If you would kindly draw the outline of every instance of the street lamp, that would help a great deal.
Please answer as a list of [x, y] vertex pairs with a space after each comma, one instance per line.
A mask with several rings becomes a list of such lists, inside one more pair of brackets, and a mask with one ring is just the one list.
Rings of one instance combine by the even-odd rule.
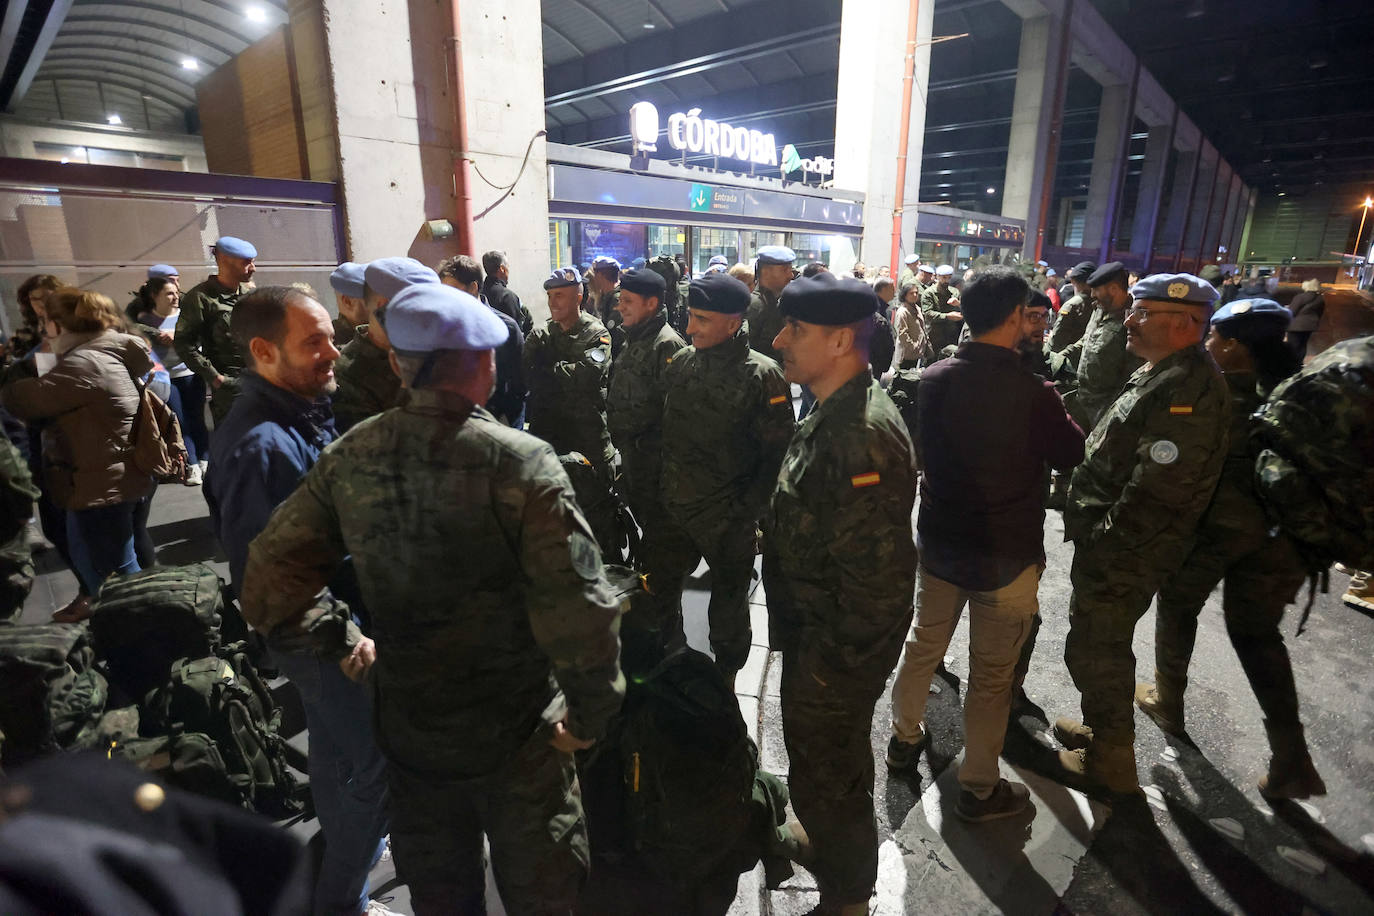
[[1363, 211], [1355, 245], [1354, 252], [1357, 257], [1360, 255], [1360, 244], [1363, 228], [1371, 206], [1374, 206], [1374, 197], [1367, 196], [1363, 204]]

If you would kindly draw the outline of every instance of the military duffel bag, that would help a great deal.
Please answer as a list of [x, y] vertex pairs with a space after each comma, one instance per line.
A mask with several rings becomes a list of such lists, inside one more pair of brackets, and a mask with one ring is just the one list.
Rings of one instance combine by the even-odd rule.
[[243, 802], [241, 783], [230, 771], [215, 741], [204, 733], [184, 732], [179, 734], [133, 739], [115, 744], [110, 750], [111, 757], [123, 757], [142, 769], [156, 775], [168, 785], [211, 798], [237, 805]]
[[151, 690], [165, 683], [172, 663], [181, 658], [198, 658], [211, 654], [220, 642], [220, 623], [224, 605], [221, 580], [209, 564], [200, 563], [183, 566], [160, 567], [122, 577], [112, 577], [103, 584], [92, 603], [91, 626], [97, 657], [104, 661], [112, 683], [126, 693], [131, 700], [140, 700]]
[[4, 743], [0, 747], [0, 759], [7, 768], [32, 758], [61, 751], [91, 747], [97, 739], [97, 727], [106, 705], [108, 687], [104, 677], [94, 668], [94, 654], [86, 624], [4, 624], [0, 626], [0, 732]]

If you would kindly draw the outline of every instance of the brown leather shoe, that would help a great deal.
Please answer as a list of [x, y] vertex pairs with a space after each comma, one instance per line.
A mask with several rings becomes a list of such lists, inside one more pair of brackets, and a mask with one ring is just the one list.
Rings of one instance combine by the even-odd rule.
[[1092, 729], [1079, 721], [1068, 717], [1061, 717], [1055, 721], [1053, 728], [1054, 737], [1062, 746], [1070, 750], [1081, 750], [1091, 746], [1093, 739]]
[[1182, 697], [1170, 694], [1164, 687], [1141, 682], [1137, 684], [1134, 696], [1136, 705], [1162, 730], [1177, 737], [1184, 737], [1186, 732]]
[[51, 618], [52, 622], [59, 623], [78, 623], [89, 619], [92, 615], [90, 604], [90, 595], [79, 594], [67, 606], [54, 612]]

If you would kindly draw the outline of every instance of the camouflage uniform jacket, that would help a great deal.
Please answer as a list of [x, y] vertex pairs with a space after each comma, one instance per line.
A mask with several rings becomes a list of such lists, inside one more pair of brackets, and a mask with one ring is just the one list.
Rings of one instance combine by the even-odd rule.
[[373, 416], [396, 405], [401, 389], [400, 381], [390, 366], [388, 351], [380, 347], [371, 339], [368, 324], [356, 328], [354, 339], [344, 346], [335, 365], [335, 376], [338, 388], [332, 399], [337, 429], [341, 434], [368, 417]]
[[1144, 360], [1126, 350], [1127, 332], [1124, 322], [1124, 311], [1109, 314], [1100, 309], [1095, 310], [1082, 339], [1063, 351], [1064, 358], [1077, 366], [1077, 389], [1066, 394], [1065, 403], [1071, 415], [1085, 431], [1090, 432], [1120, 392], [1133, 373], [1144, 364]]
[[20, 452], [7, 438], [0, 437], [0, 511], [0, 559], [0, 621], [7, 620], [22, 611], [23, 603], [31, 588], [35, 570], [32, 559], [32, 549], [28, 539], [27, 526], [33, 511], [33, 502], [41, 496], [33, 481], [29, 466]]
[[1064, 303], [1058, 312], [1046, 341], [1046, 352], [1058, 353], [1082, 339], [1094, 311], [1093, 303], [1089, 295], [1077, 294]]
[[895, 665], [912, 618], [917, 558], [911, 523], [917, 484], [912, 442], [896, 406], [871, 377], [861, 373], [824, 400], [803, 420], [788, 448], [764, 524], [765, 581], [774, 649], [799, 648], [801, 668], [829, 687], [856, 681], [878, 691]]
[[661, 309], [658, 314], [626, 329], [628, 340], [624, 350], [612, 365], [607, 401], [607, 417], [612, 440], [620, 455], [628, 489], [645, 490], [656, 495], [659, 486], [662, 458], [662, 423], [667, 386], [666, 375], [672, 356], [688, 345], [668, 324]]
[[752, 349], [780, 363], [781, 357], [771, 344], [785, 324], [778, 307], [780, 296], [758, 284], [754, 290], [746, 314], [749, 344]]
[[229, 334], [233, 308], [238, 299], [252, 289], [246, 284], [241, 284], [235, 289], [227, 289], [212, 276], [186, 292], [180, 302], [180, 310], [175, 331], [177, 350], [188, 367], [211, 385], [217, 374], [230, 378], [237, 377], [247, 362], [238, 345]]
[[1270, 529], [1270, 523], [1254, 489], [1255, 451], [1250, 434], [1254, 424], [1252, 415], [1266, 397], [1259, 387], [1258, 377], [1252, 373], [1228, 373], [1223, 376], [1229, 388], [1231, 408], [1230, 419], [1229, 448], [1214, 496], [1202, 519], [1200, 530], [1213, 531], [1212, 537], [1225, 537], [1226, 532], [1264, 533]]
[[1230, 397], [1224, 379], [1201, 345], [1186, 347], [1155, 364], [1138, 369], [1087, 440], [1085, 459], [1073, 473], [1064, 514], [1065, 538], [1079, 546], [1116, 553], [1131, 552], [1152, 558], [1159, 569], [1173, 569], [1184, 559], [1199, 518], [1211, 500], [1227, 454], [1230, 422]]
[[495, 772], [542, 725], [567, 716], [568, 729], [581, 738], [597, 738], [619, 707], [625, 689], [618, 662], [618, 602], [602, 571], [601, 557], [557, 458], [547, 444], [508, 427], [458, 395], [424, 390], [409, 392], [402, 406], [364, 422], [330, 446], [251, 546], [243, 593], [244, 614], [260, 629], [299, 618], [345, 556], [351, 556], [372, 620], [378, 658], [371, 672], [380, 745], [390, 760], [422, 776], [459, 779]]
[[935, 283], [925, 288], [919, 300], [927, 331], [929, 345], [932, 349], [936, 360], [943, 358], [942, 350], [947, 346], [957, 344], [963, 321], [948, 321], [944, 316], [959, 309], [949, 307], [948, 302], [956, 295], [956, 291], [952, 286]]
[[665, 506], [681, 524], [755, 523], [763, 513], [795, 425], [789, 387], [777, 362], [751, 349], [745, 327], [732, 338], [704, 351], [691, 346], [675, 355], [666, 374], [667, 391], [663, 415], [663, 461], [662, 482]]
[[577, 451], [604, 469], [609, 467], [614, 454], [608, 430], [605, 406], [605, 386], [610, 363], [611, 337], [602, 323], [586, 313], [579, 313], [577, 323], [566, 333], [553, 319], [533, 332], [526, 342], [523, 359], [525, 377], [529, 390], [527, 410], [529, 432], [551, 444], [559, 454]]

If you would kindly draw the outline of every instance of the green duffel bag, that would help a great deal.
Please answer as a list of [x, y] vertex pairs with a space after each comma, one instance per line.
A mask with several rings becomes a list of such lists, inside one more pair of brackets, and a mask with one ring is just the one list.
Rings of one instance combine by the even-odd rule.
[[173, 787], [233, 804], [242, 804], [241, 780], [235, 778], [214, 740], [204, 733], [185, 732], [181, 734], [132, 739], [114, 744], [110, 750], [110, 757], [123, 757]]
[[0, 747], [0, 759], [6, 767], [59, 751], [93, 747], [98, 737], [98, 725], [105, 708], [109, 688], [104, 678], [94, 667], [95, 656], [86, 624], [2, 624], [0, 628], [0, 719], [3, 743]]
[[105, 663], [111, 683], [123, 690], [135, 702], [165, 682], [172, 663], [179, 659], [201, 657], [211, 654], [219, 643], [221, 618], [224, 611], [223, 582], [208, 564], [198, 563], [182, 566], [159, 567], [134, 574], [106, 579], [92, 603], [90, 624], [97, 656]]

